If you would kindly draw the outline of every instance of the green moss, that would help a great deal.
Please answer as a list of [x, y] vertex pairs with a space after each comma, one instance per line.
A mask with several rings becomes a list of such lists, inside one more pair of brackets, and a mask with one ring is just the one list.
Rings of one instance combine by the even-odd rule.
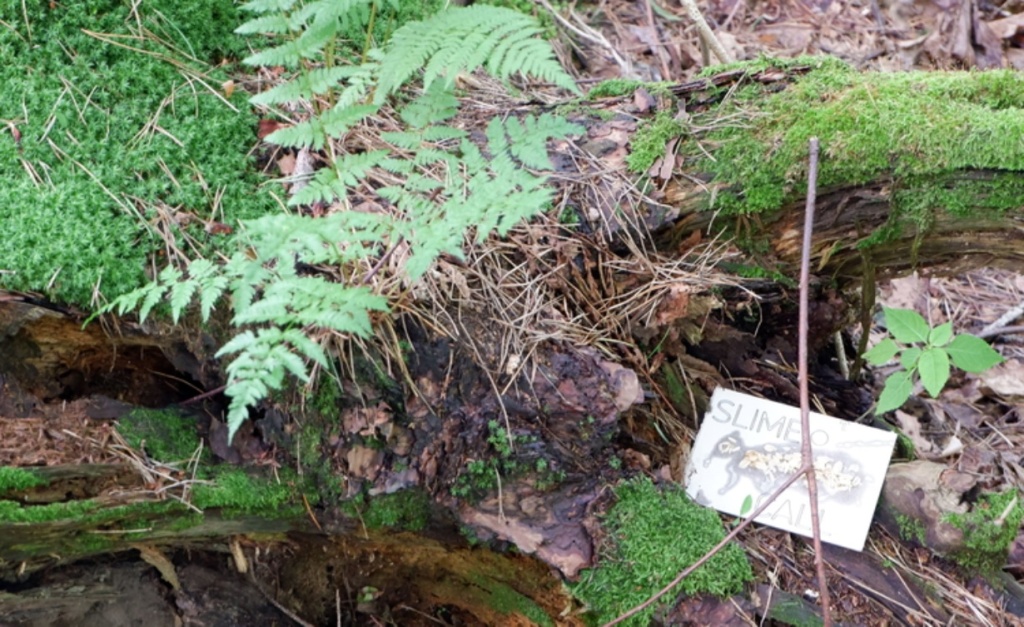
[[723, 262], [720, 267], [740, 277], [754, 279], [764, 279], [773, 281], [791, 287], [797, 287], [797, 283], [786, 275], [777, 270], [754, 265], [727, 262]]
[[670, 89], [676, 83], [668, 82], [647, 82], [631, 79], [616, 78], [602, 81], [589, 90], [586, 96], [586, 100], [594, 100], [600, 98], [625, 96], [633, 94], [638, 88], [643, 88], [653, 95], [671, 97]]
[[369, 529], [387, 528], [400, 530], [419, 531], [426, 527], [430, 518], [430, 498], [419, 490], [408, 489], [391, 494], [385, 494], [350, 500], [342, 504], [342, 511], [353, 517], [359, 517]]
[[1005, 563], [1010, 545], [1016, 537], [1024, 516], [1024, 510], [1018, 490], [1010, 490], [997, 494], [984, 494], [967, 514], [949, 514], [943, 519], [964, 532], [965, 548], [953, 556], [956, 561], [967, 569], [985, 574], [997, 573]]
[[526, 617], [535, 624], [544, 627], [554, 627], [554, 623], [544, 610], [528, 597], [520, 593], [508, 584], [489, 578], [471, 575], [467, 575], [467, 579], [481, 590], [484, 597], [482, 601], [499, 612], [510, 616], [516, 614]]
[[699, 72], [698, 78], [708, 78], [722, 73], [740, 70], [753, 74], [770, 69], [785, 70], [793, 70], [799, 68], [810, 68], [816, 70], [823, 70], [846, 71], [852, 68], [846, 63], [836, 57], [803, 55], [792, 58], [776, 58], [762, 54], [757, 59], [740, 61], [728, 64], [714, 65], [706, 67]]
[[325, 376], [320, 378], [315, 392], [312, 396], [312, 406], [315, 412], [324, 419], [335, 419], [339, 416], [341, 409], [342, 391], [340, 385], [337, 380], [332, 377]]
[[170, 410], [135, 409], [118, 420], [118, 430], [132, 448], [143, 450], [151, 457], [162, 462], [175, 462], [187, 460], [192, 457], [199, 445], [199, 437], [196, 430], [195, 418]]
[[918, 519], [903, 514], [899, 514], [895, 517], [899, 529], [900, 535], [903, 539], [912, 541], [922, 545], [926, 545], [926, 530], [924, 524]]
[[664, 156], [666, 146], [669, 141], [683, 134], [686, 128], [684, 123], [674, 118], [671, 111], [664, 110], [658, 112], [653, 119], [647, 121], [638, 128], [631, 141], [631, 152], [627, 158], [627, 165], [630, 171], [640, 174], [647, 172], [657, 159]]
[[16, 467], [4, 466], [0, 468], [0, 494], [24, 490], [48, 484], [47, 482], [32, 471]]
[[[0, 14], [9, 18], [0, 32], [0, 120], [12, 120], [22, 138], [18, 147], [7, 129], [0, 136], [0, 257], [3, 261], [2, 288], [43, 292], [54, 299], [88, 306], [96, 290], [110, 298], [143, 284], [147, 258], [165, 247], [153, 224], [169, 228], [172, 236], [178, 231], [168, 223], [193, 217], [188, 232], [201, 243], [216, 243], [224, 236], [208, 236], [201, 221], [210, 219], [230, 224], [274, 210], [275, 203], [269, 195], [254, 193], [261, 181], [248, 154], [255, 141], [256, 120], [240, 88], [227, 98], [219, 89], [229, 75], [217, 65], [242, 57], [246, 45], [232, 30], [240, 23], [232, 0], [150, 0], [142, 3], [119, 0], [77, 0], [52, 9], [50, 3], [0, 0]], [[137, 37], [140, 25], [149, 35]]]
[[[667, 584], [681, 571], [701, 557], [724, 537], [721, 521], [714, 511], [695, 505], [680, 488], [668, 487], [660, 491], [646, 477], [625, 482], [615, 490], [618, 500], [608, 513], [603, 523], [610, 542], [603, 548], [597, 568], [585, 571], [579, 582], [571, 586], [572, 592], [587, 605], [600, 621], [610, 620], [647, 599], [650, 595]], [[739, 592], [744, 584], [754, 576], [741, 547], [732, 543], [680, 584], [680, 589], [687, 594], [706, 592], [724, 596]], [[630, 625], [647, 625], [654, 612], [653, 608], [631, 619]], [[673, 597], [669, 595], [663, 599], [670, 603]]]
[[232, 469], [216, 473], [212, 485], [196, 485], [193, 490], [193, 504], [201, 509], [220, 508], [231, 514], [257, 513], [270, 517], [284, 517], [293, 515], [299, 509], [301, 480], [294, 472], [284, 468], [279, 472], [280, 482], [267, 478], [258, 478], [251, 476], [241, 469]]
[[112, 507], [101, 505], [92, 500], [85, 500], [39, 505], [25, 505], [9, 500], [0, 500], [0, 521], [12, 523], [38, 523], [60, 521], [75, 521], [86, 526], [115, 522], [133, 517], [163, 513], [171, 509], [182, 507], [179, 503], [170, 501], [157, 503], [148, 502]]
[[478, 500], [498, 487], [499, 476], [507, 480], [532, 473], [531, 478], [535, 488], [544, 491], [556, 486], [564, 480], [566, 472], [555, 468], [545, 459], [536, 457], [534, 453], [528, 456], [521, 453], [538, 439], [532, 435], [521, 434], [513, 436], [513, 442], [509, 442], [509, 435], [499, 421], [493, 420], [488, 423], [488, 450], [480, 458], [468, 461], [463, 471], [456, 480], [450, 491], [453, 496], [471, 501]]
[[615, 78], [603, 81], [593, 86], [587, 93], [587, 99], [592, 100], [600, 98], [625, 96], [633, 93], [639, 88], [646, 84], [642, 81], [633, 79]]
[[[930, 225], [936, 211], [996, 213], [1018, 206], [1024, 186], [1018, 173], [1024, 169], [1024, 151], [1019, 150], [1019, 138], [1024, 132], [1024, 77], [1012, 71], [970, 72], [922, 72], [861, 74], [841, 64], [817, 60], [814, 70], [772, 96], [759, 87], [739, 90], [719, 108], [695, 119], [695, 125], [713, 128], [698, 139], [687, 139], [684, 153], [701, 155], [696, 142], [713, 150], [714, 160], [697, 157], [691, 169], [711, 174], [720, 185], [714, 207], [734, 213], [773, 212], [801, 198], [805, 188], [809, 137], [819, 137], [823, 149], [818, 180], [819, 189], [853, 187], [875, 181], [891, 181], [893, 211], [887, 229], [864, 243], [875, 244], [909, 227], [921, 230]], [[965, 170], [992, 171], [985, 181], [960, 175]], [[786, 63], [762, 60], [746, 67], [753, 69]]]

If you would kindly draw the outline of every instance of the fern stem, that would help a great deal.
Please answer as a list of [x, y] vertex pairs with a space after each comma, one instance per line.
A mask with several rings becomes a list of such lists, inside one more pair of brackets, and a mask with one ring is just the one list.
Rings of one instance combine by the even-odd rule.
[[366, 36], [360, 62], [365, 63], [367, 55], [371, 45], [373, 29], [374, 29], [378, 2], [375, 0], [371, 3], [371, 7]]

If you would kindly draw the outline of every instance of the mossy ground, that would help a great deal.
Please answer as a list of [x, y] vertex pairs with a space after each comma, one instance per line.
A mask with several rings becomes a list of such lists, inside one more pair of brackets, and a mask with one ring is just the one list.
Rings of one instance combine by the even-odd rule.
[[[660, 490], [644, 477], [624, 483], [614, 490], [618, 499], [603, 522], [611, 542], [603, 548], [598, 566], [585, 572], [571, 590], [601, 622], [610, 620], [644, 601], [652, 594], [667, 584], [680, 572], [701, 557], [724, 537], [721, 520], [714, 511], [695, 505], [679, 488], [669, 487]], [[740, 592], [744, 583], [753, 579], [751, 567], [739, 545], [731, 544], [680, 584], [679, 590], [687, 594], [706, 592], [724, 596]], [[655, 610], [650, 609], [633, 618], [628, 624], [647, 625]], [[674, 597], [671, 593], [663, 600], [670, 603]]]
[[[164, 248], [156, 230], [161, 209], [194, 216], [188, 232], [202, 243], [218, 240], [204, 231], [203, 219], [234, 225], [238, 219], [260, 216], [277, 206], [271, 195], [254, 193], [261, 181], [248, 154], [256, 142], [255, 119], [240, 88], [229, 96], [220, 85], [230, 77], [219, 64], [231, 64], [246, 54], [245, 42], [231, 31], [240, 23], [232, 0], [197, 0], [184, 3], [171, 0], [86, 0], [62, 3], [2, 1], [0, 12], [7, 19], [0, 31], [0, 119], [6, 128], [0, 138], [0, 267], [0, 287], [43, 292], [54, 300], [87, 305], [97, 291], [110, 298], [141, 285], [148, 257]], [[21, 135], [16, 145], [12, 127]]]

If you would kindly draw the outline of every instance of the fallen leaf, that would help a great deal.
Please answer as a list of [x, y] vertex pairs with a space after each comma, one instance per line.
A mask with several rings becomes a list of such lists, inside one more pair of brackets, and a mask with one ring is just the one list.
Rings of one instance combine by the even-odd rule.
[[257, 134], [258, 138], [262, 140], [282, 126], [280, 122], [274, 120], [264, 119], [260, 119], [258, 125], [258, 130]]
[[982, 384], [996, 394], [1008, 397], [1024, 397], [1024, 364], [1019, 360], [1008, 360], [978, 375]]
[[222, 89], [226, 98], [230, 99], [235, 89], [235, 82], [232, 80], [227, 80], [221, 84]]
[[283, 177], [291, 176], [294, 171], [296, 163], [296, 159], [294, 155], [290, 154], [285, 154], [277, 160], [278, 168]]

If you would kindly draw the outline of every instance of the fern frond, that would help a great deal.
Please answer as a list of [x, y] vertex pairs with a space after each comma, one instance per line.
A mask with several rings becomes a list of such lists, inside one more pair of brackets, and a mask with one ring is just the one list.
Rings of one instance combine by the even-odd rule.
[[423, 141], [434, 142], [442, 142], [462, 139], [466, 137], [467, 133], [463, 130], [452, 127], [440, 125], [426, 127], [422, 132]]
[[204, 322], [208, 321], [212, 312], [215, 303], [223, 294], [228, 284], [228, 278], [224, 276], [215, 276], [201, 283], [200, 294], [200, 307], [201, 317]]
[[321, 115], [295, 125], [276, 130], [264, 139], [268, 142], [287, 147], [322, 149], [329, 139], [339, 137], [347, 133], [349, 129], [377, 111], [379, 107], [372, 105], [364, 105], [341, 108], [335, 107]]
[[199, 286], [195, 280], [185, 280], [173, 283], [171, 287], [170, 298], [172, 320], [176, 325], [181, 313], [191, 301]]
[[297, 0], [252, 0], [238, 7], [243, 11], [260, 14], [264, 13], [279, 12], [284, 12], [290, 10]]
[[459, 103], [452, 90], [446, 85], [439, 81], [435, 81], [427, 86], [426, 90], [415, 99], [403, 107], [399, 113], [402, 120], [413, 129], [423, 129], [450, 119], [457, 113]]
[[312, 58], [320, 50], [307, 47], [309, 40], [303, 41], [298, 38], [280, 45], [262, 50], [242, 60], [243, 64], [254, 66], [281, 66], [289, 68], [296, 68], [305, 58]]
[[236, 275], [242, 272], [250, 272], [249, 266], [254, 266], [268, 275], [258, 279], [259, 285], [268, 282], [271, 278], [264, 266], [275, 263], [278, 273], [283, 274], [286, 268], [297, 260], [310, 264], [330, 263], [337, 264], [352, 262], [373, 254], [376, 244], [384, 240], [392, 228], [390, 217], [383, 214], [365, 212], [348, 211], [333, 213], [316, 221], [298, 215], [276, 215], [264, 217], [245, 223], [256, 259], [240, 263]]
[[526, 116], [520, 121], [512, 118], [506, 122], [505, 127], [509, 140], [509, 147], [512, 155], [527, 167], [538, 169], [548, 169], [552, 168], [546, 145], [549, 138], [561, 138], [575, 134], [581, 134], [586, 131], [582, 126], [568, 122], [563, 118], [549, 114], [544, 114], [540, 117]]
[[274, 14], [259, 17], [245, 22], [233, 31], [237, 34], [282, 34], [294, 31], [294, 29], [290, 20], [284, 14]]
[[[375, 102], [380, 103], [412, 78], [421, 68], [425, 68], [424, 83], [429, 89], [436, 79], [443, 76], [449, 84], [459, 72], [473, 70], [482, 65], [498, 78], [506, 79], [516, 72], [526, 73], [578, 92], [573, 80], [558, 63], [550, 46], [532, 37], [540, 32], [535, 19], [510, 9], [485, 5], [475, 5], [467, 7], [453, 7], [421, 22], [411, 22], [398, 29], [389, 41], [382, 62]], [[522, 60], [530, 54], [529, 63]], [[500, 50], [496, 59], [493, 53]]]
[[381, 168], [394, 174], [407, 175], [413, 171], [414, 167], [412, 163], [405, 159], [388, 158], [384, 160], [379, 164]]
[[258, 106], [290, 103], [301, 100], [307, 100], [316, 95], [325, 93], [338, 86], [341, 80], [359, 73], [361, 68], [354, 66], [337, 66], [328, 68], [319, 68], [304, 72], [284, 83], [250, 98], [250, 103]]
[[354, 287], [330, 283], [318, 278], [305, 277], [293, 283], [290, 293], [295, 323], [334, 330], [342, 333], [368, 337], [373, 333], [369, 311], [387, 311], [387, 300], [362, 286]]
[[305, 205], [320, 201], [328, 203], [345, 196], [348, 188], [357, 185], [362, 178], [372, 169], [388, 157], [389, 152], [384, 150], [375, 150], [364, 153], [345, 155], [336, 158], [332, 167], [323, 168], [317, 172], [312, 180], [289, 200], [289, 205]]

